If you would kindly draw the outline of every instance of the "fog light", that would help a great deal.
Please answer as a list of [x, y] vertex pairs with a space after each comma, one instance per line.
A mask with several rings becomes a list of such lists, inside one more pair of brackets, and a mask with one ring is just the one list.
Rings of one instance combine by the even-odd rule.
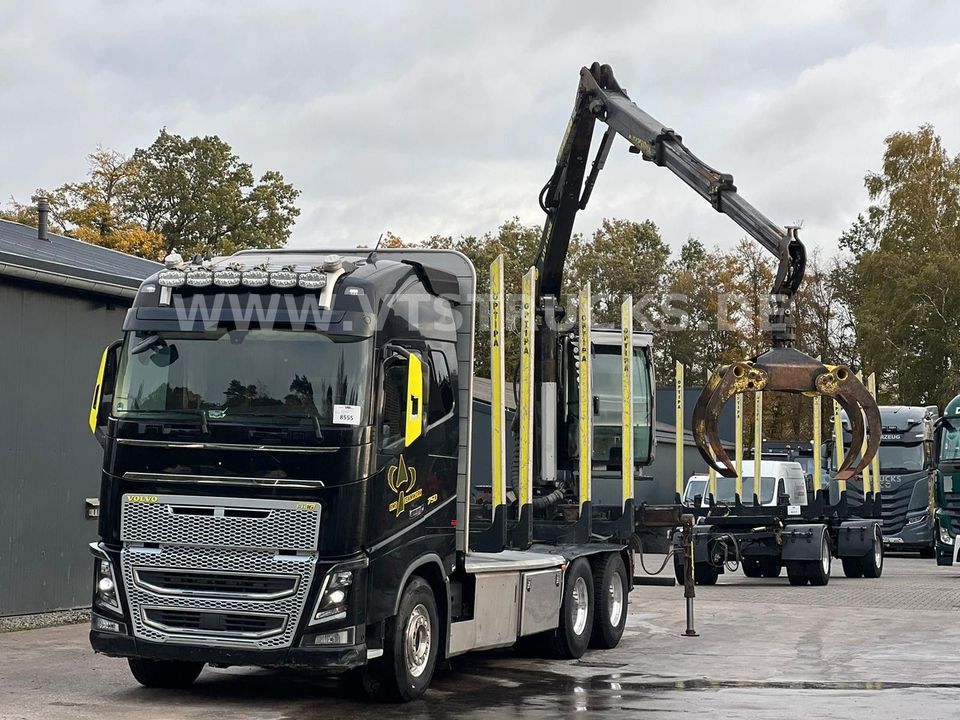
[[298, 277], [298, 282], [299, 286], [305, 289], [323, 289], [326, 285], [326, 275], [317, 271], [313, 270], [312, 271], [300, 273]]
[[949, 529], [940, 524], [939, 528], [940, 540], [943, 544], [951, 545], [954, 543], [954, 539]]
[[186, 280], [186, 275], [184, 272], [177, 270], [166, 270], [159, 273], [158, 278], [158, 282], [161, 287], [179, 287], [185, 284]]
[[269, 276], [269, 282], [271, 286], [278, 288], [290, 288], [296, 286], [297, 282], [297, 275], [295, 272], [288, 270], [281, 270], [279, 271], [271, 272]]
[[115, 633], [126, 634], [126, 628], [124, 624], [119, 622], [108, 619], [95, 614], [92, 614], [92, 628], [98, 631]]
[[314, 644], [323, 646], [340, 645], [351, 645], [354, 643], [355, 631], [354, 627], [343, 630], [316, 635], [314, 640]]
[[241, 280], [241, 274], [239, 271], [232, 269], [222, 269], [215, 272], [213, 276], [213, 280], [214, 284], [220, 287], [235, 287], [239, 285]]
[[211, 285], [213, 281], [213, 273], [208, 270], [202, 269], [193, 269], [188, 272], [186, 278], [186, 285], [193, 287], [206, 287]]
[[269, 280], [269, 275], [265, 270], [257, 268], [244, 271], [242, 274], [242, 282], [245, 286], [252, 287], [261, 287], [266, 286]]

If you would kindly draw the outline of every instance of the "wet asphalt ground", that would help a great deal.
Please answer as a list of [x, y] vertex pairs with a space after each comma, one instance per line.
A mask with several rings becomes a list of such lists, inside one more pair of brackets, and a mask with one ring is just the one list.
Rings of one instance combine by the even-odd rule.
[[590, 652], [577, 662], [518, 657], [512, 650], [464, 656], [439, 672], [424, 700], [404, 706], [370, 706], [337, 683], [305, 672], [237, 668], [205, 670], [193, 688], [185, 691], [145, 690], [136, 684], [123, 661], [94, 655], [87, 644], [87, 626], [79, 625], [0, 634], [0, 718], [155, 719], [413, 718], [554, 718], [585, 712], [592, 717], [627, 717], [832, 718], [953, 720], [960, 715], [960, 569], [938, 568], [933, 560], [890, 558], [880, 580], [849, 580], [835, 575], [825, 588], [791, 587], [786, 580], [748, 580], [739, 573], [722, 575], [718, 586], [697, 589], [697, 638], [683, 638], [684, 608], [681, 588], [640, 586], [632, 593], [628, 626], [620, 646], [612, 651]]

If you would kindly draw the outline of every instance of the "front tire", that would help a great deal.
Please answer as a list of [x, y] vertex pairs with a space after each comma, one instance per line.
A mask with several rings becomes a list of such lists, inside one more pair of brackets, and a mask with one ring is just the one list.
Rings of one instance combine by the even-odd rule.
[[567, 659], [578, 659], [583, 655], [589, 645], [594, 619], [594, 581], [589, 562], [584, 558], [578, 558], [572, 562], [567, 570], [560, 613], [560, 624], [551, 637], [551, 647], [555, 656]]
[[787, 574], [790, 585], [797, 586], [803, 586], [808, 582], [808, 578], [806, 570], [805, 563], [798, 561], [788, 561], [786, 565]]
[[194, 683], [204, 667], [204, 663], [200, 662], [151, 660], [143, 658], [128, 658], [128, 664], [131, 672], [136, 680], [142, 685], [149, 688], [180, 689], [188, 687]]
[[370, 662], [361, 672], [361, 680], [364, 691], [368, 698], [381, 702], [408, 702], [422, 696], [428, 688], [434, 674], [440, 641], [440, 626], [435, 597], [428, 583], [420, 577], [413, 577], [404, 590], [397, 615], [386, 621], [383, 656]]
[[610, 553], [599, 558], [594, 569], [594, 588], [595, 608], [592, 633], [589, 645], [594, 648], [611, 649], [618, 645], [624, 632], [627, 616], [629, 586], [624, 563], [619, 553]]

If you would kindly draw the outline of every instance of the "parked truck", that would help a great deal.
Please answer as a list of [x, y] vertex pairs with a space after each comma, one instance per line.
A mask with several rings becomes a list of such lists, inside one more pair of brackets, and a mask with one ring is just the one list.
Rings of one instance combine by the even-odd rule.
[[[590, 288], [581, 288], [576, 318], [568, 318], [562, 305], [563, 273], [576, 214], [585, 207], [615, 137], [622, 135], [642, 158], [668, 168], [783, 260], [788, 296], [803, 277], [803, 248], [795, 232], [773, 225], [738, 194], [730, 176], [719, 174], [690, 153], [675, 134], [638, 108], [617, 83], [608, 65], [582, 67], [574, 110], [540, 203], [547, 215], [540, 247], [522, 287], [517, 423], [506, 426], [502, 265], [491, 268], [491, 360], [493, 387], [490, 477], [472, 477], [472, 396], [477, 298], [476, 271], [469, 259], [456, 252], [416, 250], [247, 251], [223, 258], [167, 258], [167, 268], [144, 281], [123, 324], [124, 337], [104, 351], [90, 414], [90, 427], [104, 447], [90, 642], [97, 652], [126, 658], [138, 682], [167, 688], [191, 684], [205, 665], [308, 666], [355, 676], [373, 698], [411, 700], [426, 691], [438, 661], [472, 650], [526, 642], [561, 657], [578, 658], [588, 647], [613, 648], [621, 639], [632, 582], [632, 539], [653, 521], [676, 527], [681, 507], [635, 507], [633, 486], [653, 451], [653, 384], [649, 336], [634, 331], [631, 301], [623, 302], [620, 329], [592, 332]], [[788, 332], [774, 354], [780, 370], [800, 369], [795, 392], [825, 392], [856, 403], [847, 378], [792, 349]], [[593, 478], [620, 488], [613, 505], [593, 502]], [[597, 120], [609, 125], [588, 175], [590, 147]], [[695, 428], [701, 443], [717, 436], [709, 421]], [[507, 433], [516, 435], [516, 457], [505, 453]]]
[[956, 539], [960, 531], [960, 394], [948, 403], [941, 418], [937, 421], [934, 441], [936, 472], [936, 507], [934, 523], [934, 536], [936, 540], [936, 556], [938, 565], [948, 566], [957, 564], [960, 545]]
[[[918, 552], [923, 558], [933, 558], [935, 553], [934, 514], [931, 510], [934, 494], [929, 467], [933, 460], [924, 441], [925, 436], [930, 433], [939, 414], [937, 406], [880, 406], [882, 422], [882, 434], [878, 453], [880, 470], [879, 485], [884, 543], [888, 550]], [[844, 445], [848, 447], [851, 440], [849, 420], [844, 412], [842, 416]], [[856, 483], [857, 503], [862, 495], [862, 480]], [[825, 454], [825, 459], [833, 459], [832, 447]]]

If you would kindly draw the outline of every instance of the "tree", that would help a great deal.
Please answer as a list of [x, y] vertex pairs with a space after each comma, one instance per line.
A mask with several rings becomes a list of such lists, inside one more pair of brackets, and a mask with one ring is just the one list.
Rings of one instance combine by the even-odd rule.
[[842, 246], [852, 254], [851, 281], [841, 288], [856, 321], [857, 339], [864, 366], [879, 373], [883, 399], [908, 404], [938, 402], [941, 407], [960, 390], [960, 376], [957, 369], [960, 359], [960, 315], [956, 314], [960, 295], [960, 156], [951, 158], [931, 126], [924, 125], [915, 132], [897, 132], [887, 138], [881, 171], [866, 175], [865, 183], [871, 203], [865, 216], [861, 216], [841, 239]]
[[[92, 243], [159, 260], [176, 247], [185, 258], [198, 253], [224, 255], [246, 248], [269, 248], [283, 246], [300, 211], [293, 204], [300, 193], [277, 172], [268, 171], [256, 182], [250, 164], [241, 162], [227, 143], [216, 136], [186, 138], [163, 131], [147, 149], [138, 149], [129, 157], [101, 147], [89, 156], [89, 170], [86, 180], [62, 185], [51, 191], [40, 189], [33, 195], [34, 204], [42, 196], [49, 201], [52, 225], [58, 232]], [[36, 226], [36, 208], [13, 202], [1, 217]]]
[[267, 171], [256, 181], [250, 164], [241, 162], [228, 144], [216, 136], [185, 138], [164, 130], [148, 148], [136, 150], [130, 160], [133, 178], [129, 190], [119, 203], [125, 213], [136, 219], [145, 230], [158, 232], [164, 237], [167, 252], [176, 247], [185, 257], [197, 253], [230, 254], [244, 248], [275, 248], [285, 244], [299, 211], [293, 204], [300, 193], [276, 171]]

